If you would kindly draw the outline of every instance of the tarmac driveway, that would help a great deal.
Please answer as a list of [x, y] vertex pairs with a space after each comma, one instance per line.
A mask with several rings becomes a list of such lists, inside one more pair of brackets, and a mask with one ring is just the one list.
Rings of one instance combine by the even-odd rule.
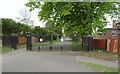
[[60, 54], [63, 52], [57, 52], [43, 51], [37, 52], [39, 51], [25, 51], [14, 55], [8, 56], [3, 56], [2, 65], [2, 71], [5, 72], [94, 72], [94, 71], [86, 67], [80, 65], [76, 63], [76, 58], [77, 57], [63, 54]]

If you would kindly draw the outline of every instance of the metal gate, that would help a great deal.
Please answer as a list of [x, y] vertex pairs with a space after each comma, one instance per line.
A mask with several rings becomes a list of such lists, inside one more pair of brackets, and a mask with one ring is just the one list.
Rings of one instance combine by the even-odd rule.
[[[70, 51], [74, 50], [71, 46], [71, 44], [72, 40], [69, 40], [64, 37], [55, 38], [50, 36], [39, 36], [27, 34], [26, 37], [27, 42], [26, 40], [27, 43], [26, 44], [27, 47], [25, 48], [28, 50], [33, 50], [46, 51], [62, 51], [60, 52], [65, 51]], [[36, 37], [37, 41], [34, 43], [32, 42], [32, 38], [33, 36]], [[57, 41], [58, 40], [58, 42], [54, 42]]]

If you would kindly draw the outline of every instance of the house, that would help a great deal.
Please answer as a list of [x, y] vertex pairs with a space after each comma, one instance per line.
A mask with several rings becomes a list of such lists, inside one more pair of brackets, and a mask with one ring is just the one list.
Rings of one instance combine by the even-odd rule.
[[93, 38], [98, 39], [107, 39], [116, 40], [120, 40], [120, 23], [115, 23], [115, 20], [113, 20], [113, 24], [112, 28], [106, 28], [106, 30], [105, 34], [101, 35], [97, 35], [97, 36]]
[[101, 35], [98, 35], [94, 37], [94, 42], [93, 46], [96, 48], [104, 49], [110, 51], [117, 53], [117, 52], [120, 53], [120, 23], [116, 23], [116, 22], [114, 19], [113, 22], [112, 28], [106, 28], [106, 30], [105, 34]]

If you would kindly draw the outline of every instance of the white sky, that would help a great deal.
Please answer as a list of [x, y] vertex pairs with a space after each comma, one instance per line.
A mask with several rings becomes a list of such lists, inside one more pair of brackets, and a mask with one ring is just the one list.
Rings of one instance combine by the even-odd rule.
[[[1, 0], [0, 3], [0, 17], [3, 18], [10, 18], [14, 20], [17, 20], [15, 19], [21, 15], [19, 14], [21, 9], [24, 9], [25, 8], [24, 4], [28, 2], [30, 0]], [[31, 15], [32, 13], [32, 19], [34, 22], [34, 26], [39, 26], [43, 27], [45, 23], [40, 22], [37, 15], [37, 10], [33, 10], [35, 11], [32, 11]], [[112, 26], [113, 25], [108, 25], [113, 23], [112, 22], [112, 21], [109, 17], [108, 20], [109, 21], [111, 22], [108, 24], [107, 28], [111, 28]]]
[[[20, 16], [20, 11], [25, 9], [26, 7], [23, 5], [29, 1], [30, 0], [1, 0], [0, 3], [0, 17], [3, 18], [10, 18], [14, 20], [16, 20], [16, 18]], [[32, 20], [34, 21], [34, 24], [35, 26], [39, 26], [43, 27], [45, 23], [40, 22], [37, 15], [37, 10], [35, 10], [31, 12], [32, 16]]]

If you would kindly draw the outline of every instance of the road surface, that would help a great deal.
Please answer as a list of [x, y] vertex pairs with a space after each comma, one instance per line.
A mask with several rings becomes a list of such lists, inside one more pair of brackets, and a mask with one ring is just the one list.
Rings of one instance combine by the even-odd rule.
[[[63, 52], [57, 51], [27, 51], [24, 49], [18, 49], [20, 50], [16, 50], [5, 54], [3, 54], [2, 65], [2, 71], [5, 72], [94, 72], [94, 71], [90, 69], [79, 64], [77, 64], [76, 59], [76, 57], [71, 55], [63, 54], [61, 53]], [[64, 42], [62, 43], [58, 43], [53, 46], [63, 44], [65, 45], [66, 41], [64, 44]]]

